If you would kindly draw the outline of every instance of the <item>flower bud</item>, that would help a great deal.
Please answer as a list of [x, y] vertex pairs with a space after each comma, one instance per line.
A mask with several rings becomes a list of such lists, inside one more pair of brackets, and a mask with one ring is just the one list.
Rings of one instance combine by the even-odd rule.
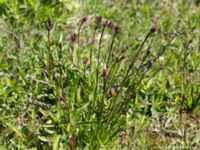
[[103, 76], [105, 81], [107, 81], [108, 77], [108, 69], [104, 69], [103, 72]]
[[46, 29], [49, 31], [52, 30], [53, 26], [53, 23], [51, 19], [49, 18], [46, 25]]

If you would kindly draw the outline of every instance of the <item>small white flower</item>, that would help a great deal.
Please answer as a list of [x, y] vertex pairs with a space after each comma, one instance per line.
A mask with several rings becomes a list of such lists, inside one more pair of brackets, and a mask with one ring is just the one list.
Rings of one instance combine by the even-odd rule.
[[159, 61], [163, 61], [164, 59], [163, 55], [162, 57], [161, 55], [159, 58]]

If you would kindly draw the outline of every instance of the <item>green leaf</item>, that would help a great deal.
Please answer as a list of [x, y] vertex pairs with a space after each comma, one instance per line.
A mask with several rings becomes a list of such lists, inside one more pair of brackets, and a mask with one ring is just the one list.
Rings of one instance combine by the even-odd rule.
[[53, 146], [53, 150], [59, 150], [59, 143], [61, 136], [60, 135], [56, 135], [54, 141]]

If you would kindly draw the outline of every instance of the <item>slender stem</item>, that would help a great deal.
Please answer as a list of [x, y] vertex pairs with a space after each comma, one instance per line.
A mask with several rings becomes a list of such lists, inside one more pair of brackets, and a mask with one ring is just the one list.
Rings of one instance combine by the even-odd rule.
[[72, 42], [70, 45], [71, 52], [70, 57], [71, 64], [75, 63], [74, 62], [73, 58], [74, 52], [74, 46]]
[[118, 90], [114, 101], [113, 102], [111, 110], [112, 109], [112, 110], [109, 115], [107, 122], [107, 126], [108, 125], [115, 111], [119, 109], [113, 109], [114, 108], [119, 97], [122, 91], [124, 85], [127, 79], [130, 72], [134, 65], [135, 61], [137, 58], [145, 43], [152, 33], [153, 32], [149, 32], [146, 36], [144, 40], [140, 46], [136, 54], [128, 68], [127, 72], [122, 82], [119, 90]]
[[92, 67], [92, 63], [93, 51], [93, 44], [94, 46], [96, 32], [98, 28], [99, 24], [99, 22], [96, 23], [98, 24], [96, 24], [92, 38], [92, 48], [90, 50], [90, 67], [89, 65], [90, 71]]
[[62, 94], [63, 98], [65, 95], [63, 82], [63, 78], [61, 77], [63, 77], [63, 73], [62, 72], [63, 68], [61, 59], [62, 55], [62, 45], [61, 43], [59, 47], [58, 58], [59, 67], [60, 79], [60, 85], [62, 90]]
[[183, 54], [183, 67], [182, 65], [183, 69], [182, 77], [183, 87], [183, 91], [181, 104], [180, 111], [180, 116], [179, 121], [182, 134], [183, 137], [184, 133], [183, 128], [184, 127], [184, 123], [182, 121], [183, 109], [184, 101], [186, 100], [185, 97], [186, 82], [186, 68], [187, 70], [186, 65], [187, 67], [186, 62], [186, 60], [188, 55], [187, 54], [187, 50], [189, 49], [190, 41], [188, 41], [184, 44], [185, 48], [185, 52]]
[[147, 83], [158, 73], [160, 72], [161, 68], [160, 68], [147, 80], [146, 83]]
[[115, 38], [118, 32], [115, 32], [115, 33], [112, 40], [109, 50], [109, 53], [106, 65], [106, 68], [108, 68], [111, 55], [111, 53], [112, 51]]
[[146, 52], [145, 58], [144, 56], [136, 72], [138, 76], [139, 71], [143, 65], [143, 64], [147, 58], [150, 54], [150, 51], [149, 50], [153, 42], [154, 37], [153, 35], [151, 42], [148, 47], [147, 50], [147, 54]]
[[[109, 53], [106, 65], [107, 70], [108, 69], [110, 58], [113, 47], [114, 41], [116, 36], [118, 32], [115, 32], [115, 33], [112, 40], [109, 50]], [[106, 82], [104, 79], [104, 87], [103, 88], [105, 94], [106, 91], [106, 86], [108, 79]], [[110, 71], [111, 71], [110, 69], [109, 73], [110, 75]], [[108, 77], [109, 79], [109, 74]]]
[[[80, 54], [81, 56], [80, 51], [80, 45], [78, 48], [78, 68], [80, 68], [80, 58], [81, 60], [80, 56], [81, 58]], [[78, 29], [78, 37], [80, 40], [80, 35], [82, 26], [84, 23], [84, 21], [82, 21]], [[81, 41], [78, 41], [78, 45], [79, 43]]]
[[50, 30], [48, 30], [48, 44], [49, 56], [48, 60], [49, 68], [49, 72], [53, 72], [53, 66], [52, 62], [51, 49], [51, 43], [50, 34]]
[[[98, 54], [97, 62], [96, 77], [96, 85], [94, 95], [94, 100], [95, 98], [94, 102], [96, 102], [97, 94], [98, 87], [99, 77], [99, 73], [100, 59], [101, 49], [103, 37], [106, 26], [105, 24], [102, 29], [99, 43]], [[93, 105], [93, 110], [94, 108], [94, 103]]]

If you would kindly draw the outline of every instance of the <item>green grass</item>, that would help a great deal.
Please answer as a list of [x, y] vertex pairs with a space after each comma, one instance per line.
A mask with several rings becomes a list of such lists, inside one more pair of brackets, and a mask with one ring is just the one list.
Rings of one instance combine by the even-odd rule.
[[87, 0], [83, 1], [57, 0], [0, 0], [0, 149], [52, 149], [56, 150], [77, 149], [199, 149], [200, 141], [200, 82], [199, 78], [200, 72], [200, 13], [199, 0], [157, 0], [151, 1], [143, 0], [111, 0]]

